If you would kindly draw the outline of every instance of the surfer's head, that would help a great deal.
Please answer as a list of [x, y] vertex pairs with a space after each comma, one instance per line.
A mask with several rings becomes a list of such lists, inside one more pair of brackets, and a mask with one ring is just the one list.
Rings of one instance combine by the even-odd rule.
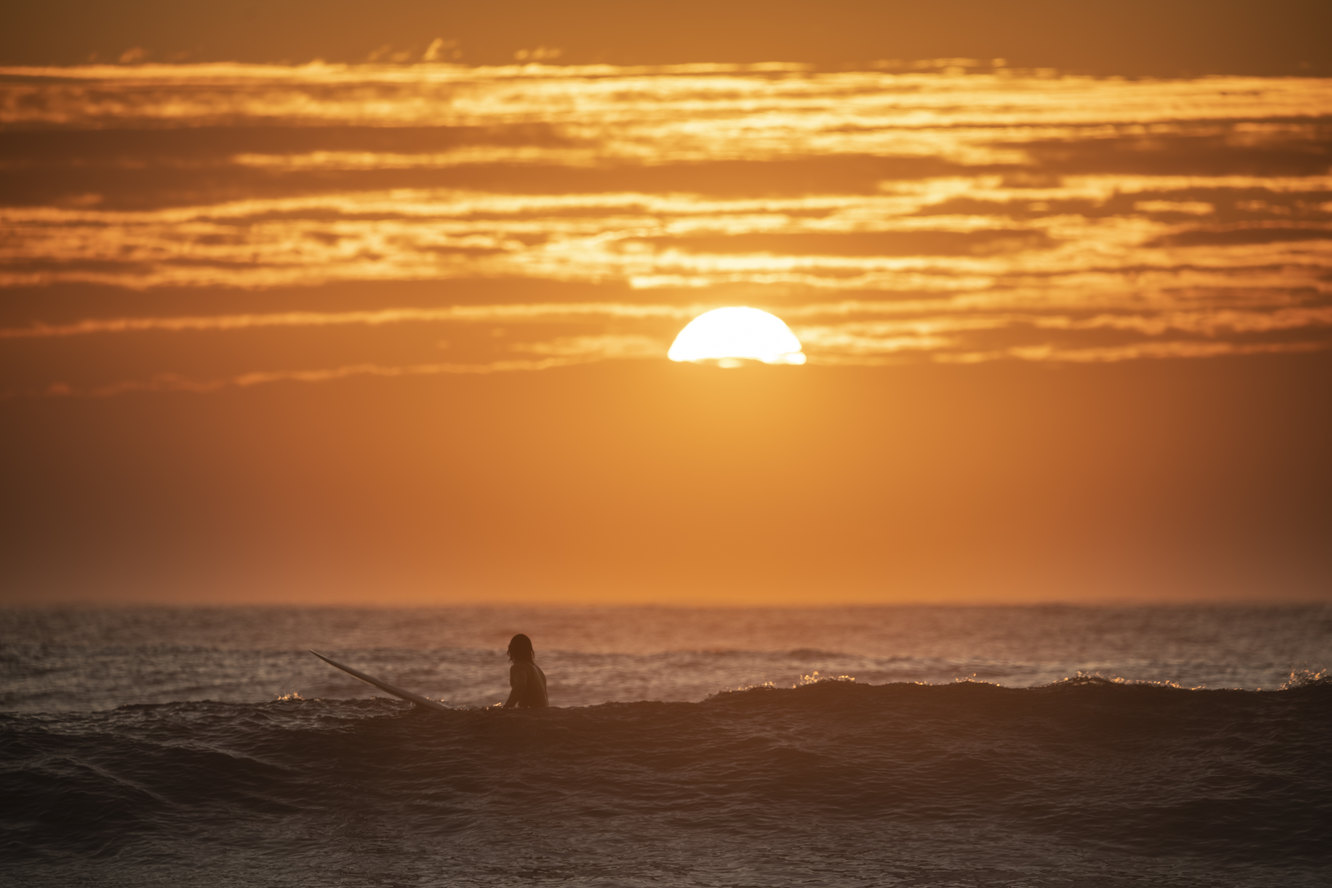
[[529, 637], [524, 634], [517, 634], [511, 640], [508, 646], [508, 656], [511, 661], [534, 661], [534, 651], [532, 643]]

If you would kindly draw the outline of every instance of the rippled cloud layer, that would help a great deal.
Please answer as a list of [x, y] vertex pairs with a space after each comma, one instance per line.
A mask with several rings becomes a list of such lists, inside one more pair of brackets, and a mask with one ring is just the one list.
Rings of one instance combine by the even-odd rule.
[[1332, 88], [1327, 79], [1217, 77], [1135, 81], [949, 64], [932, 68], [831, 71], [791, 64], [607, 67], [149, 65], [0, 70], [0, 285], [7, 290], [0, 340], [14, 367], [5, 394], [111, 393], [148, 388], [204, 390], [278, 380], [319, 381], [354, 375], [518, 371], [592, 361], [660, 359], [688, 317], [719, 304], [752, 304], [782, 316], [802, 340], [811, 365], [994, 361], [1119, 361], [1322, 350], [1332, 346]]

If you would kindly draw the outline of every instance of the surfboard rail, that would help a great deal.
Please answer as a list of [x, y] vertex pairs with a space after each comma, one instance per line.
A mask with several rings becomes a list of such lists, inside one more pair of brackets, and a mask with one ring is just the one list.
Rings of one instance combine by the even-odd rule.
[[310, 648], [309, 652], [330, 665], [346, 673], [391, 695], [423, 707], [440, 711], [453, 711], [450, 707], [442, 703], [396, 686], [339, 662]]

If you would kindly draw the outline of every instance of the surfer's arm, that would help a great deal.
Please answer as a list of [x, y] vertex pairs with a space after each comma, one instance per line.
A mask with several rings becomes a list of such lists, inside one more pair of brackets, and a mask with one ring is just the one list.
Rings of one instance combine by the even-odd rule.
[[510, 673], [511, 691], [509, 697], [503, 704], [503, 708], [514, 708], [523, 699], [525, 687], [528, 680], [527, 672], [515, 663], [511, 668]]

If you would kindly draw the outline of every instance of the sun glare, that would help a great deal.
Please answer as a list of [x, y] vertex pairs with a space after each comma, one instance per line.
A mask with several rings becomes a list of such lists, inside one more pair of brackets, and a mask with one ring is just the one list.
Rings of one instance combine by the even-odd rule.
[[680, 362], [714, 362], [723, 367], [737, 367], [748, 361], [756, 361], [768, 364], [801, 365], [806, 361], [800, 342], [783, 321], [771, 313], [748, 307], [723, 307], [706, 312], [693, 319], [678, 334], [668, 353], [670, 360]]

